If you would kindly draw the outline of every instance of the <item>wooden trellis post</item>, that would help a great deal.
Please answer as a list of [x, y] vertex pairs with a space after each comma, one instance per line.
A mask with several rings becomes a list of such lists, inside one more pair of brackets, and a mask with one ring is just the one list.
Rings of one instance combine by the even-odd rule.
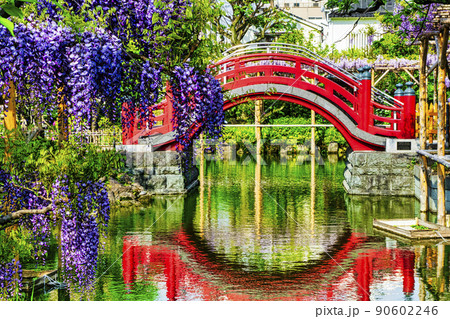
[[16, 105], [16, 92], [14, 84], [11, 81], [9, 87], [9, 92], [8, 109], [5, 113], [4, 121], [5, 129], [8, 130], [13, 130], [17, 128], [17, 124]]
[[[448, 45], [449, 30], [449, 26], [445, 25], [439, 36], [439, 45], [440, 49], [439, 62], [439, 79], [438, 84], [439, 88], [438, 93], [438, 117], [437, 140], [437, 145], [438, 157], [445, 157], [445, 145], [446, 133], [445, 135], [446, 121], [446, 92], [445, 80], [447, 73], [447, 60], [446, 49]], [[442, 163], [437, 163], [437, 214], [438, 224], [445, 225], [446, 220], [445, 199], [445, 167]]]
[[[420, 149], [425, 150], [426, 146], [427, 111], [427, 96], [426, 75], [427, 67], [426, 63], [428, 51], [428, 45], [429, 41], [428, 37], [424, 37], [421, 42], [420, 49], [420, 66], [419, 70], [420, 74], [419, 81], [420, 82], [419, 89], [419, 115], [420, 131], [419, 133]], [[421, 213], [426, 213], [428, 210], [428, 191], [427, 168], [427, 158], [422, 155], [421, 157], [423, 164], [421, 168], [420, 175], [420, 209]]]

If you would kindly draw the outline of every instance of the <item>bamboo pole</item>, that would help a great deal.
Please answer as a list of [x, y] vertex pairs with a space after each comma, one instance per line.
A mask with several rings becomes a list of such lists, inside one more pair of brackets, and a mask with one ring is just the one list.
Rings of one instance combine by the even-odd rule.
[[[388, 69], [374, 82], [372, 83], [374, 83], [373, 86], [374, 88], [388, 73], [392, 70]], [[372, 70], [372, 74], [374, 74], [375, 70], [373, 68]], [[372, 80], [374, 81], [374, 76]]]
[[371, 83], [373, 83], [373, 87], [375, 87], [375, 70], [373, 67], [371, 70]]
[[[311, 149], [310, 153], [311, 157], [315, 158], [315, 151], [316, 147], [315, 138], [315, 124], [316, 126], [315, 117], [315, 111], [311, 110]], [[317, 75], [318, 73], [318, 67], [316, 64], [314, 67], [314, 71]], [[314, 84], [318, 86], [318, 82], [317, 78], [314, 78]], [[374, 75], [374, 73], [372, 73], [372, 78]]]
[[[428, 246], [422, 245], [416, 248], [417, 252], [416, 256], [419, 256], [418, 260], [417, 260], [415, 268], [418, 269], [422, 269], [426, 268], [426, 257], [427, 247]], [[421, 276], [419, 276], [419, 293], [418, 291], [420, 301], [425, 301], [426, 299], [426, 287], [424, 283], [426, 279]]]
[[436, 272], [436, 291], [440, 296], [440, 294], [445, 292], [445, 287], [446, 285], [444, 276], [445, 270], [445, 245], [441, 243], [437, 247], [437, 251]]
[[204, 237], [204, 209], [205, 177], [205, 167], [204, 162], [205, 158], [204, 153], [205, 148], [204, 143], [204, 136], [202, 132], [200, 135], [200, 170], [199, 174], [200, 190], [200, 227], [199, 225], [200, 231], [200, 237]]
[[410, 79], [418, 85], [420, 85], [419, 81], [417, 81], [417, 80], [411, 72], [406, 69], [403, 69], [403, 71], [405, 71], [410, 77]]
[[[439, 64], [439, 74], [438, 107], [438, 117], [437, 140], [437, 144], [438, 156], [442, 157], [445, 156], [445, 140], [446, 136], [445, 127], [446, 115], [445, 117], [446, 107], [446, 88], [445, 84], [447, 59], [446, 54], [446, 49], [448, 45], [449, 27], [447, 24], [440, 33], [439, 40], [440, 51]], [[445, 166], [439, 163], [437, 165], [437, 175], [438, 179], [437, 188], [437, 221], [439, 225], [445, 225], [446, 214], [445, 205]]]
[[314, 158], [316, 154], [315, 153], [316, 146], [315, 137], [315, 111], [313, 111], [311, 110], [311, 147], [311, 157], [313, 157]]
[[[426, 137], [427, 119], [427, 97], [426, 74], [426, 69], [427, 67], [426, 62], [428, 51], [428, 38], [422, 38], [420, 49], [420, 73], [419, 78], [420, 82], [419, 89], [419, 124], [419, 133], [420, 149], [425, 151], [426, 147], [426, 143], [427, 135]], [[428, 190], [427, 167], [427, 159], [425, 156], [421, 156], [422, 160], [422, 165], [420, 173], [420, 210], [422, 214], [426, 214], [428, 210]], [[423, 219], [427, 220], [425, 215]]]
[[263, 209], [262, 204], [262, 200], [261, 177], [261, 168], [262, 159], [260, 154], [256, 155], [255, 178], [255, 213], [254, 217], [255, 221], [255, 229], [256, 235], [258, 240], [260, 240], [261, 234], [261, 228], [262, 211]]
[[315, 234], [315, 210], [316, 190], [315, 161], [315, 157], [311, 155], [311, 171], [310, 196], [310, 225], [311, 234]]
[[261, 116], [262, 112], [263, 102], [262, 100], [256, 100], [255, 103], [255, 126], [256, 146], [256, 155], [261, 154], [262, 149], [261, 140], [261, 126], [257, 126], [261, 124]]

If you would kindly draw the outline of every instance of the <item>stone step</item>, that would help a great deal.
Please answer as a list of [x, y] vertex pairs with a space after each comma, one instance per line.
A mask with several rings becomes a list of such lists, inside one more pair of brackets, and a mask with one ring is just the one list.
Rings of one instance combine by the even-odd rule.
[[151, 146], [153, 152], [154, 151], [158, 149], [159, 147], [164, 145], [170, 142], [175, 140], [175, 131], [174, 133], [173, 131], [165, 134], [158, 134], [142, 137], [138, 139], [138, 145], [147, 145]]

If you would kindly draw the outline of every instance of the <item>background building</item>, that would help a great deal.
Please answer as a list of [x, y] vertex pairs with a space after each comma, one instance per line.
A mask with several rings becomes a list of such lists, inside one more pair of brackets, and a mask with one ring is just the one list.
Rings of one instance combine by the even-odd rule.
[[[357, 13], [342, 15], [338, 15], [329, 10], [324, 7], [326, 0], [320, 0], [316, 1], [308, 0], [278, 0], [274, 3], [278, 6], [278, 8], [295, 16], [301, 20], [309, 22], [322, 28], [321, 42], [330, 46], [334, 45], [337, 50], [358, 49], [364, 49], [371, 45], [373, 41], [378, 39], [382, 36], [383, 32], [380, 22], [376, 19], [375, 14], [382, 14], [388, 11], [392, 12], [394, 8], [394, 0], [387, 0], [385, 5], [375, 12]], [[360, 0], [359, 4], [354, 7], [365, 9], [372, 3], [372, 0]], [[299, 26], [307, 32], [311, 30], [304, 23]]]

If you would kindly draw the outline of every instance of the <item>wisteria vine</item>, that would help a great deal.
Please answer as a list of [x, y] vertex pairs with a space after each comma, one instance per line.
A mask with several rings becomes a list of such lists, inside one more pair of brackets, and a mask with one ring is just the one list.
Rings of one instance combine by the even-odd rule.
[[[175, 113], [173, 119], [181, 151], [190, 147], [192, 139], [203, 131], [211, 137], [220, 137], [223, 120], [223, 99], [220, 83], [209, 73], [200, 73], [190, 66], [176, 67], [173, 73], [171, 61], [178, 59], [176, 51], [166, 47], [170, 33], [183, 23], [186, 10], [193, 4], [188, 0], [140, 1], [107, 0], [66, 1], [64, 6], [72, 13], [79, 14], [87, 24], [99, 18], [104, 22], [94, 27], [83, 28], [68, 22], [65, 11], [56, 6], [51, 1], [41, 0], [37, 4], [37, 15], [31, 15], [21, 23], [15, 23], [14, 36], [4, 27], [0, 25], [0, 96], [9, 99], [10, 88], [14, 88], [17, 94], [17, 115], [31, 125], [41, 127], [55, 122], [63, 105], [64, 115], [71, 118], [73, 132], [81, 133], [87, 128], [95, 126], [98, 116], [107, 116], [115, 122], [122, 116], [122, 127], [133, 126], [137, 118], [151, 122], [154, 106], [162, 97], [162, 89], [165, 79], [170, 78]], [[94, 283], [100, 237], [108, 225], [110, 206], [104, 182], [96, 180], [78, 180], [68, 176], [59, 176], [55, 179], [46, 180], [35, 171], [18, 174], [14, 172], [22, 163], [14, 163], [5, 170], [0, 170], [0, 183], [6, 196], [0, 199], [2, 214], [22, 210], [43, 210], [51, 206], [45, 213], [25, 215], [20, 221], [20, 226], [29, 231], [36, 262], [45, 263], [52, 228], [60, 227], [60, 245], [64, 278], [71, 291], [88, 292]], [[0, 260], [0, 298], [10, 298], [21, 288], [21, 262], [13, 258], [12, 262]], [[121, 114], [122, 106], [126, 111]]]
[[5, 263], [0, 262], [0, 300], [8, 300], [12, 298], [17, 295], [17, 292], [21, 290], [22, 286], [22, 267], [20, 261], [12, 258], [11, 262]]
[[[37, 263], [45, 263], [45, 259], [49, 245], [51, 233], [51, 228], [60, 225], [60, 245], [62, 253], [62, 268], [64, 272], [63, 278], [70, 292], [86, 293], [92, 289], [97, 267], [97, 260], [100, 241], [100, 234], [105, 234], [109, 220], [110, 210], [110, 205], [106, 188], [103, 182], [77, 182], [73, 183], [68, 179], [55, 180], [48, 192], [43, 187], [34, 183], [22, 183], [22, 187], [18, 186], [16, 181], [9, 174], [2, 172], [0, 181], [8, 195], [0, 201], [4, 211], [15, 211], [21, 209], [42, 209], [52, 204], [52, 210], [44, 214], [32, 214], [21, 218], [20, 225], [31, 232], [32, 243], [35, 248], [34, 256]], [[10, 264], [5, 266], [0, 263], [0, 287], [13, 284], [6, 281], [10, 278], [8, 274], [13, 271]], [[20, 271], [17, 265], [14, 269]], [[50, 198], [46, 198], [48, 194]]]
[[192, 144], [193, 140], [203, 131], [209, 138], [217, 139], [221, 137], [222, 128], [224, 123], [223, 102], [223, 97], [220, 82], [209, 73], [201, 74], [192, 67], [185, 65], [182, 67], [176, 67], [171, 80], [171, 88], [173, 99], [173, 123], [179, 150], [188, 150]]

